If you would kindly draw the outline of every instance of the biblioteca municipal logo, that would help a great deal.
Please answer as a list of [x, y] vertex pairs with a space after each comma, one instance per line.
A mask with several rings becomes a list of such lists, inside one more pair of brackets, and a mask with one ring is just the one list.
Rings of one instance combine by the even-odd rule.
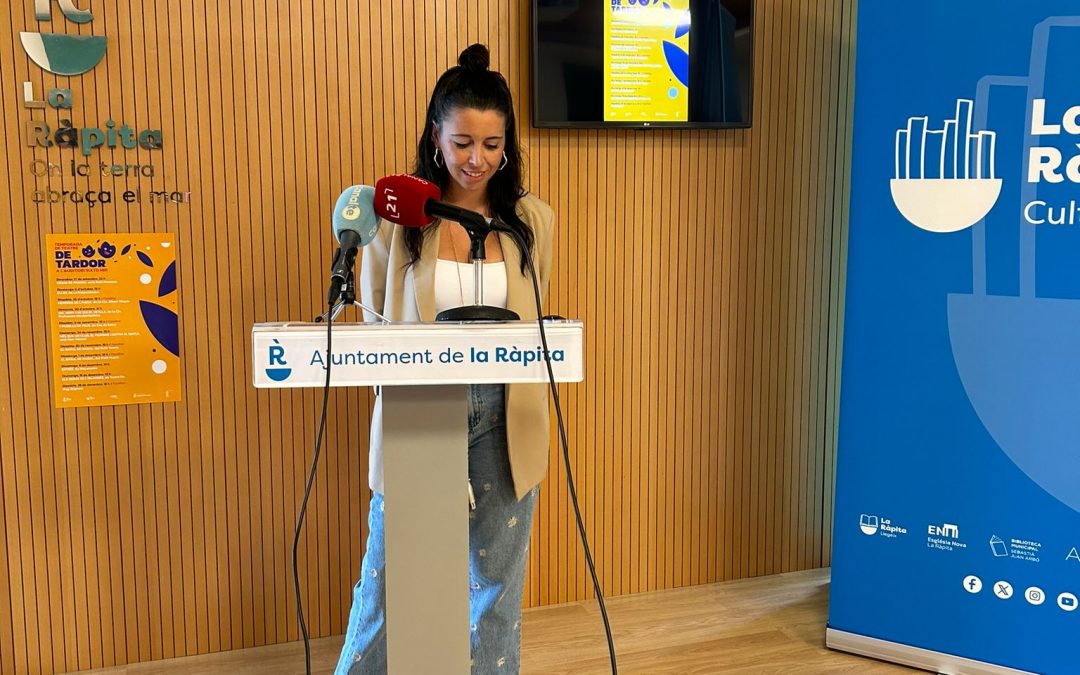
[[894, 178], [889, 182], [894, 203], [907, 220], [921, 229], [938, 233], [954, 232], [966, 229], [983, 219], [993, 207], [1000, 194], [1002, 182], [996, 175], [994, 162], [996, 135], [994, 131], [973, 129], [973, 101], [961, 98], [957, 101], [954, 119], [944, 121], [942, 129], [931, 129], [928, 116], [909, 117], [906, 127], [896, 131]]

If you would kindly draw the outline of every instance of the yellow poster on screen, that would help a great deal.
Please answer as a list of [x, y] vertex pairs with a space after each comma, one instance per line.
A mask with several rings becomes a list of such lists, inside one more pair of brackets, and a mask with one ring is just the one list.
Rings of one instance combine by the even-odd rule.
[[63, 408], [179, 401], [181, 396], [178, 315], [178, 298], [175, 242], [172, 234], [114, 234], [54, 234], [46, 236], [54, 394], [56, 407]]
[[604, 107], [604, 121], [645, 122], [683, 122], [688, 120], [689, 103], [688, 99], [690, 36], [689, 0], [607, 0], [605, 12], [604, 77], [605, 90]]

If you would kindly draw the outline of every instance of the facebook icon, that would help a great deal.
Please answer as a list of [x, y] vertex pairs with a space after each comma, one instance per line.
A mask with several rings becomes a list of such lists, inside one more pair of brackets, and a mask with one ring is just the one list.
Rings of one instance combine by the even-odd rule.
[[982, 582], [980, 578], [974, 575], [969, 575], [964, 580], [964, 587], [967, 592], [974, 594], [976, 594], [980, 592], [982, 588]]

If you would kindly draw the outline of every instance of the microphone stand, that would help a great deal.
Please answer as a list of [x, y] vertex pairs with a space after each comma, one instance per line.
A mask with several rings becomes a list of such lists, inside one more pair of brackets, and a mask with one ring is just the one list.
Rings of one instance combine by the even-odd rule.
[[363, 303], [356, 300], [356, 294], [355, 273], [351, 268], [349, 273], [344, 284], [343, 283], [339, 298], [331, 308], [314, 319], [314, 323], [321, 323], [329, 316], [336, 323], [339, 316], [344, 309], [351, 306], [364, 310], [374, 315], [385, 323], [391, 323], [391, 321], [381, 314]]
[[492, 219], [493, 228], [478, 214], [476, 218], [461, 223], [469, 235], [471, 243], [470, 252], [474, 274], [474, 304], [446, 309], [436, 314], [436, 321], [471, 322], [495, 322], [520, 320], [520, 316], [511, 310], [483, 304], [483, 268], [486, 255], [485, 241], [488, 235], [499, 228], [498, 220]]

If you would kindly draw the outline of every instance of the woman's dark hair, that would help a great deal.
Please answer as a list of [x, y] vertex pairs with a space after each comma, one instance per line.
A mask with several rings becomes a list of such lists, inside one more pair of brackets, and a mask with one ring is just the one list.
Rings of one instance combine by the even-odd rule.
[[[450, 177], [444, 163], [439, 167], [434, 160], [436, 146], [432, 138], [432, 128], [440, 126], [454, 109], [494, 110], [500, 112], [506, 120], [504, 147], [507, 160], [505, 167], [495, 172], [487, 185], [487, 195], [492, 213], [520, 235], [529, 251], [522, 251], [522, 274], [526, 273], [525, 257], [533, 247], [534, 236], [532, 230], [516, 213], [516, 204], [525, 193], [522, 183], [522, 156], [518, 137], [511, 92], [504, 77], [499, 73], [488, 69], [490, 60], [488, 48], [481, 44], [473, 44], [459, 54], [458, 65], [450, 68], [439, 78], [432, 93], [423, 127], [419, 137], [414, 175], [437, 184], [443, 192], [449, 187]], [[409, 265], [419, 260], [423, 237], [434, 229], [427, 227], [422, 229], [404, 228], [404, 241], [411, 257]]]

